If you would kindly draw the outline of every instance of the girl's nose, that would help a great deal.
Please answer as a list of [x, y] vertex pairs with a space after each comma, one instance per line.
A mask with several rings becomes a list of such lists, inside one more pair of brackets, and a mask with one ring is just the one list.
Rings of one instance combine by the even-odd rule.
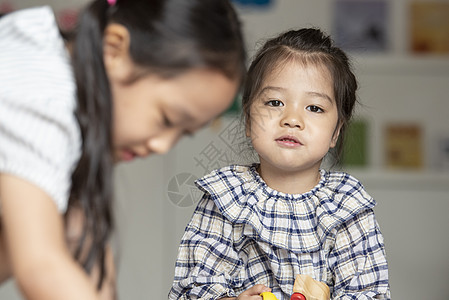
[[298, 111], [293, 109], [288, 109], [290, 110], [285, 110], [283, 115], [281, 119], [281, 126], [284, 127], [296, 128], [303, 129], [304, 127], [303, 119]]
[[172, 129], [162, 131], [159, 135], [155, 136], [148, 140], [147, 145], [150, 151], [150, 152], [158, 154], [164, 154], [166, 153], [174, 146], [181, 136], [181, 131], [175, 128], [170, 128]]

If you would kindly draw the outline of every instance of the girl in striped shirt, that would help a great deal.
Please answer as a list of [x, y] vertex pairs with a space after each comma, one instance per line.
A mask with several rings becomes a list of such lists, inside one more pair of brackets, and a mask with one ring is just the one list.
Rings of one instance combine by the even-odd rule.
[[[0, 193], [1, 215], [0, 248], [0, 282], [13, 275], [25, 299], [70, 299], [81, 300], [100, 299], [97, 289], [110, 271], [105, 268], [107, 246], [112, 229], [112, 173], [114, 163], [168, 151], [183, 134], [194, 132], [223, 111], [233, 99], [244, 73], [245, 58], [240, 26], [235, 12], [228, 0], [95, 0], [81, 13], [73, 40], [63, 40], [50, 7], [33, 8], [8, 14], [0, 19]], [[81, 220], [80, 232], [75, 232], [73, 249], [69, 249], [65, 236], [65, 227], [70, 238], [79, 223], [71, 217]], [[93, 271], [94, 280], [93, 285], [86, 274]]]

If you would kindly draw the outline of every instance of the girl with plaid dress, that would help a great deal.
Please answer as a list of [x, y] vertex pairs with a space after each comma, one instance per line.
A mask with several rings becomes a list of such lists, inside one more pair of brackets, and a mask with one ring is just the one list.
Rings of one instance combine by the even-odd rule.
[[169, 299], [261, 299], [260, 293], [269, 290], [279, 299], [290, 299], [296, 275], [305, 274], [330, 286], [332, 299], [390, 299], [388, 269], [383, 238], [374, 214], [375, 201], [356, 178], [346, 173], [321, 169], [322, 160], [328, 152], [340, 154], [345, 130], [351, 117], [356, 99], [357, 82], [344, 52], [333, 45], [330, 38], [317, 29], [302, 29], [287, 32], [265, 43], [250, 66], [243, 96], [243, 105], [246, 133], [259, 157], [259, 163], [251, 165], [233, 165], [216, 170], [197, 181], [197, 185], [204, 193], [182, 238], [176, 263], [174, 282], [169, 295]]

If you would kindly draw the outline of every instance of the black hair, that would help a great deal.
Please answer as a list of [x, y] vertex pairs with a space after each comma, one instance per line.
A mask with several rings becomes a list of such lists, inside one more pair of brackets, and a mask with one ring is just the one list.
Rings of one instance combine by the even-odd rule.
[[305, 28], [297, 30], [291, 30], [281, 34], [274, 38], [268, 40], [256, 54], [249, 68], [247, 75], [242, 98], [243, 116], [246, 126], [248, 126], [250, 117], [250, 107], [259, 92], [266, 77], [274, 70], [279, 70], [279, 66], [294, 60], [304, 63], [327, 68], [333, 81], [333, 85], [334, 95], [338, 111], [338, 119], [337, 126], [340, 126], [340, 134], [335, 149], [332, 151], [337, 162], [341, 156], [343, 150], [344, 136], [346, 130], [353, 113], [354, 106], [357, 101], [356, 93], [358, 86], [356, 78], [352, 70], [350, 62], [344, 51], [334, 45], [332, 39], [319, 29], [313, 28]]
[[[85, 219], [84, 227], [81, 243], [75, 257], [80, 260], [82, 244], [88, 239], [92, 241], [87, 257], [81, 263], [88, 272], [96, 261], [100, 263], [100, 278], [98, 287], [100, 288], [105, 274], [104, 259], [104, 249], [113, 228], [112, 197], [112, 170], [113, 166], [112, 147], [112, 105], [110, 88], [103, 60], [103, 33], [108, 23], [119, 23], [126, 27], [130, 35], [130, 56], [134, 64], [147, 73], [151, 73], [166, 77], [176, 76], [193, 68], [210, 68], [218, 71], [230, 78], [242, 80], [245, 70], [245, 53], [239, 19], [228, 0], [120, 0], [112, 6], [105, 0], [95, 0], [81, 13], [75, 34], [73, 49], [73, 65], [77, 87], [78, 106], [75, 113], [80, 127], [82, 138], [82, 155], [72, 175], [72, 185], [70, 199], [70, 207], [81, 206]], [[137, 77], [146, 75], [138, 73]]]

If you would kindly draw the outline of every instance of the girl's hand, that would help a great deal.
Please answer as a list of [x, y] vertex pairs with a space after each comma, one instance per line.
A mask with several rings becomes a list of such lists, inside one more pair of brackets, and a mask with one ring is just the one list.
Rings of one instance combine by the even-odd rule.
[[219, 300], [262, 300], [262, 296], [259, 295], [264, 292], [269, 292], [272, 290], [271, 289], [262, 284], [258, 284], [248, 289], [242, 293], [236, 298], [222, 298]]
[[271, 289], [262, 284], [258, 284], [248, 289], [242, 293], [237, 297], [237, 300], [258, 300], [262, 299], [262, 296], [260, 294], [264, 292], [269, 292], [272, 290]]

